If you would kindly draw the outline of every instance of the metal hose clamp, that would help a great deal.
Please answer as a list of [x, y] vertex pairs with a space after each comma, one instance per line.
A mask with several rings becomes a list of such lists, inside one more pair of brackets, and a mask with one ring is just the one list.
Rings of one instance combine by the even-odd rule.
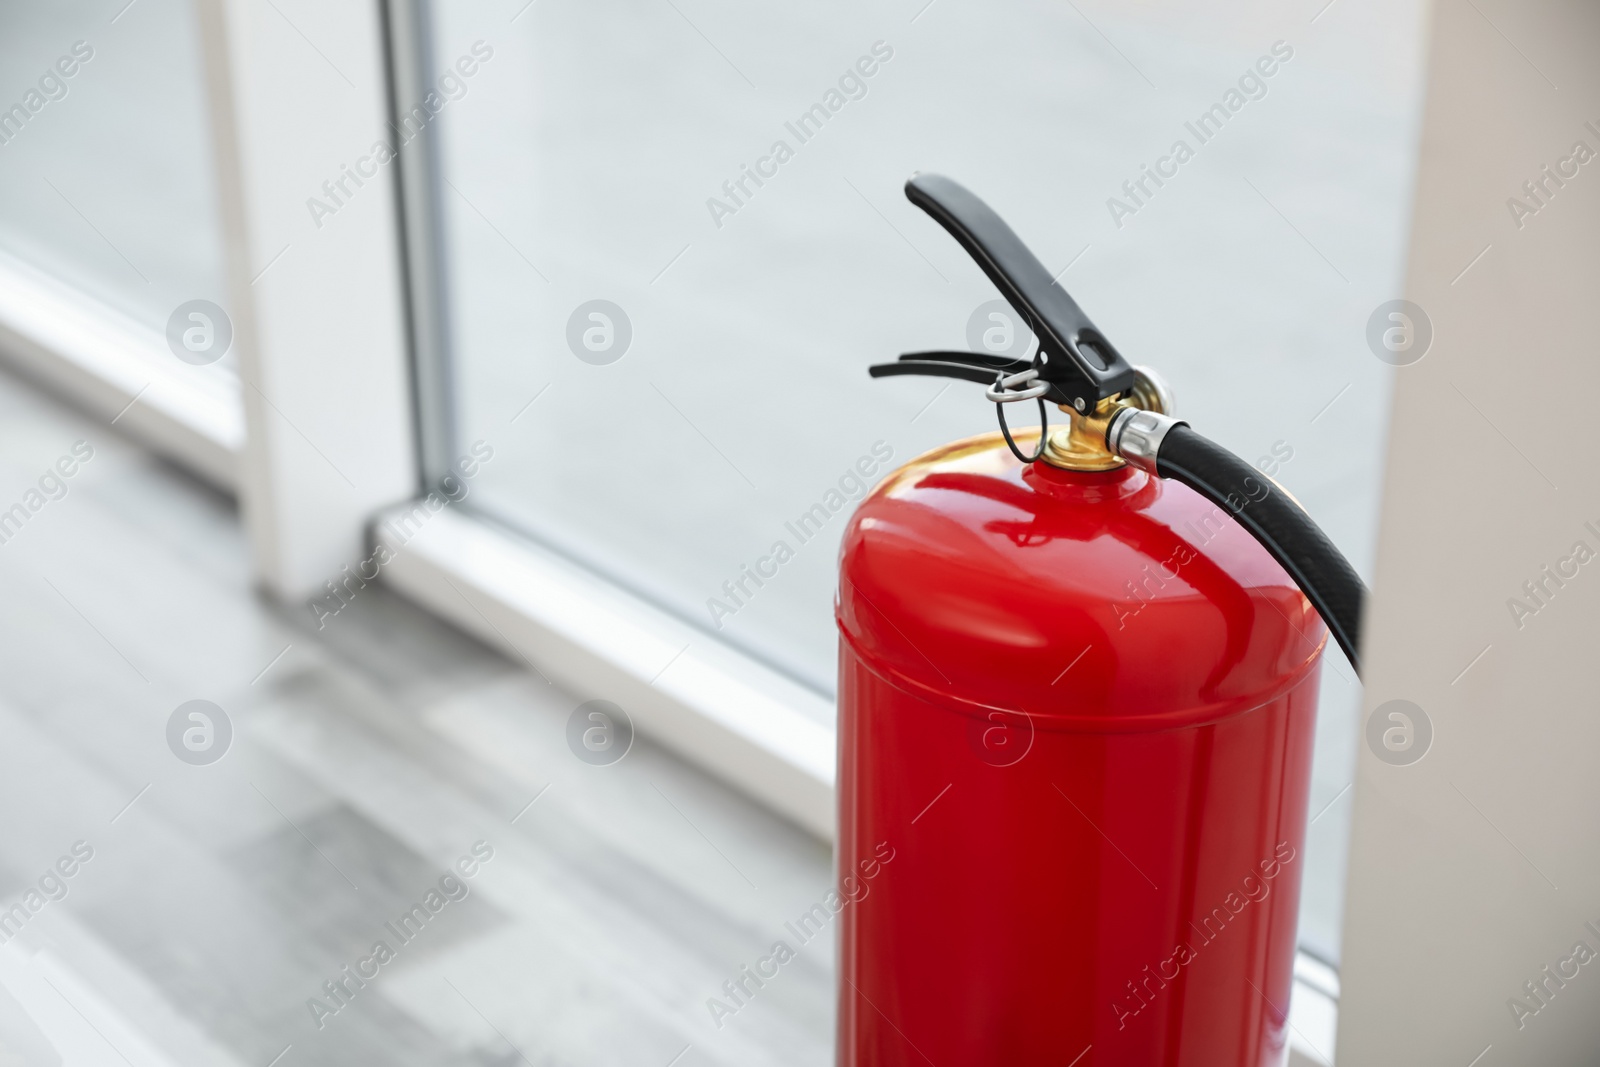
[[1163, 439], [1174, 426], [1187, 424], [1166, 414], [1134, 408], [1126, 408], [1117, 414], [1108, 428], [1106, 435], [1107, 445], [1111, 451], [1135, 467], [1153, 475], [1157, 474], [1157, 459]]

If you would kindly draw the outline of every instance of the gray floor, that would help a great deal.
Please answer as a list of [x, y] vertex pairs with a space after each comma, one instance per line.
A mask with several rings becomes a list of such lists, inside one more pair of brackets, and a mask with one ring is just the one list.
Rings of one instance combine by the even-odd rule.
[[[0, 1064], [568, 1064], [823, 1064], [831, 1059], [831, 948], [819, 938], [719, 1030], [705, 1004], [829, 886], [827, 849], [645, 742], [609, 769], [583, 765], [564, 746], [564, 721], [576, 702], [403, 601], [376, 590], [317, 633], [308, 616], [275, 608], [254, 595], [234, 504], [11, 378], [0, 377], [0, 510], [22, 499], [44, 470], [83, 439], [95, 454], [0, 550], [0, 910], [34, 902], [20, 934], [0, 946]], [[190, 699], [214, 700], [235, 728], [226, 756], [205, 767], [179, 761], [165, 740], [168, 716]], [[494, 852], [408, 944], [386, 929], [481, 840]], [[308, 1003], [382, 939], [396, 953], [319, 1028]], [[93, 850], [56, 901], [27, 893], [80, 840]]]

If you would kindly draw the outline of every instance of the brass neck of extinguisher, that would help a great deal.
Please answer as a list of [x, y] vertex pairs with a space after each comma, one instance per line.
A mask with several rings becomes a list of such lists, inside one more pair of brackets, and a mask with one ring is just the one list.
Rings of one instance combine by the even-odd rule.
[[1068, 425], [1051, 429], [1040, 458], [1054, 467], [1078, 471], [1109, 471], [1125, 466], [1126, 461], [1114, 452], [1107, 441], [1110, 425], [1119, 412], [1130, 407], [1172, 416], [1174, 404], [1171, 390], [1162, 377], [1149, 367], [1135, 366], [1135, 385], [1130, 391], [1099, 401], [1093, 409], [1081, 413], [1068, 405], [1059, 406], [1068, 418]]
[[1074, 471], [1106, 471], [1124, 467], [1125, 461], [1110, 450], [1107, 441], [1107, 432], [1112, 418], [1123, 408], [1137, 405], [1122, 397], [1102, 399], [1091, 411], [1081, 414], [1067, 404], [1059, 407], [1068, 416], [1068, 425], [1051, 428], [1041, 459], [1053, 466]]

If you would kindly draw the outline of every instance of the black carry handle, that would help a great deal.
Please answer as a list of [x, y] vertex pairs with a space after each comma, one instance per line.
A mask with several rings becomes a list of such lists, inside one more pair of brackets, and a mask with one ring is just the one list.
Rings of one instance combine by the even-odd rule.
[[1135, 372], [1065, 290], [1056, 285], [1050, 273], [999, 215], [974, 194], [953, 180], [936, 174], [917, 174], [905, 184], [906, 197], [940, 223], [973, 258], [1039, 340], [1039, 378], [1055, 386], [1050, 399], [1071, 404], [1080, 411], [1093, 408], [1098, 401], [1131, 390]]
[[[985, 385], [993, 384], [998, 374], [995, 369], [969, 362], [904, 357], [894, 363], [872, 365], [869, 369], [870, 377], [883, 377], [908, 375], [949, 377]], [[936, 353], [940, 355], [954, 355], [957, 353]]]
[[912, 375], [950, 377], [986, 385], [992, 385], [998, 375], [1016, 373], [1029, 369], [1031, 363], [1026, 360], [962, 351], [935, 350], [902, 354], [895, 363], [873, 365], [868, 369], [871, 377], [882, 377]]

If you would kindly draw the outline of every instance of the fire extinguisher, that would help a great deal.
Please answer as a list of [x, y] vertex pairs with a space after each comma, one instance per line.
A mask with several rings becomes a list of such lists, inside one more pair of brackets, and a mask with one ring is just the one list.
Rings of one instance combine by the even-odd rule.
[[[1261, 1067], [1285, 1058], [1320, 656], [1330, 633], [1356, 667], [1363, 586], [1355, 571], [1282, 487], [1172, 416], [1170, 393], [1155, 372], [1131, 366], [997, 214], [955, 181], [924, 173], [909, 180], [905, 192], [973, 257], [1039, 341], [1031, 360], [962, 352], [919, 352], [871, 368], [872, 375], [931, 374], [986, 384], [1001, 430], [938, 447], [891, 473], [859, 506], [843, 538], [837, 606], [840, 633], [838, 889], [842, 900], [837, 1062], [843, 1067], [987, 1065]], [[1010, 429], [1006, 404], [1035, 400], [1042, 425], [1036, 437]], [[1048, 427], [1046, 402], [1066, 413], [1065, 426]]]

